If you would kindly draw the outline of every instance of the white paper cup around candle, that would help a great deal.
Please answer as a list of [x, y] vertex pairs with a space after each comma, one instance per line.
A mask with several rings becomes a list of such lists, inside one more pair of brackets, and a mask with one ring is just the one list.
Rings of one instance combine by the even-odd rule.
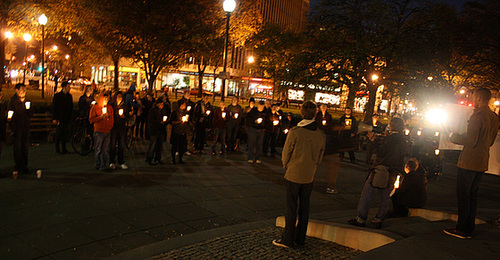
[[436, 138], [437, 137], [438, 137], [440, 133], [437, 131], [435, 133]]
[[186, 114], [185, 116], [183, 116], [181, 120], [183, 121], [181, 122], [187, 122], [188, 117], [187, 116]]
[[421, 136], [422, 133], [421, 130], [418, 130], [417, 132], [417, 136]]
[[102, 113], [105, 114], [107, 113], [107, 107], [103, 107], [102, 109]]
[[96, 104], [96, 101], [92, 101], [91, 104], [94, 105]]
[[274, 126], [276, 126], [280, 123], [279, 122], [278, 120], [274, 120], [273, 123]]
[[352, 123], [350, 121], [345, 121], [346, 126], [348, 126]]
[[282, 120], [282, 116], [279, 116], [279, 120]]
[[42, 175], [42, 170], [40, 169], [36, 171], [37, 178], [40, 179]]
[[410, 130], [407, 129], [404, 131], [405, 135], [409, 135], [410, 134]]
[[259, 118], [256, 120], [258, 124], [261, 124], [263, 120], [262, 118]]
[[186, 110], [187, 108], [187, 111], [189, 111], [191, 110], [191, 106], [187, 106]]
[[226, 116], [226, 112], [222, 112], [222, 118], [225, 118]]
[[322, 125], [326, 125], [327, 121], [326, 120], [322, 120]]
[[206, 111], [206, 115], [209, 115], [211, 112], [212, 111], [208, 110]]
[[123, 114], [123, 109], [119, 109], [118, 113], [121, 117]]
[[26, 101], [25, 104], [26, 109], [30, 109], [31, 102], [30, 101]]
[[237, 119], [239, 115], [238, 113], [235, 113], [234, 116], [235, 119]]
[[289, 131], [289, 129], [284, 129], [284, 134], [287, 134]]
[[163, 116], [163, 122], [166, 122], [168, 118], [168, 116]]
[[7, 116], [8, 119], [11, 119], [14, 113], [14, 111], [10, 110], [9, 109]]
[[398, 189], [400, 185], [400, 176], [398, 175], [396, 180], [394, 184], [394, 188]]

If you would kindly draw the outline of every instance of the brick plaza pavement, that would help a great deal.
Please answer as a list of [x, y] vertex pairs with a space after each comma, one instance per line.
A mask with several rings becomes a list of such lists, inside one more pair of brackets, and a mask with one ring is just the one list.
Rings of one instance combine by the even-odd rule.
[[[137, 248], [189, 235], [194, 237], [201, 232], [236, 226], [247, 223], [267, 223], [251, 230], [263, 229], [271, 232], [267, 249], [276, 250], [271, 244], [277, 233], [272, 224], [276, 217], [283, 215], [285, 208], [285, 200], [283, 176], [279, 158], [263, 158], [264, 163], [260, 165], [246, 163], [243, 153], [231, 154], [224, 158], [207, 155], [188, 156], [184, 165], [164, 164], [150, 167], [144, 163], [146, 142], [138, 142], [126, 155], [126, 162], [131, 168], [125, 171], [101, 172], [93, 170], [93, 156], [80, 156], [76, 154], [58, 155], [51, 144], [34, 145], [30, 149], [30, 168], [43, 170], [42, 178], [38, 179], [33, 175], [12, 179], [12, 146], [6, 146], [0, 160], [0, 259], [46, 258], [53, 259], [89, 259], [116, 255]], [[366, 173], [365, 168], [359, 161], [357, 165], [342, 163], [338, 181], [339, 195], [328, 195], [324, 193], [327, 179], [325, 165], [320, 167], [311, 200], [311, 215], [333, 212], [352, 212], [353, 216]], [[428, 208], [455, 210], [455, 168], [451, 165], [445, 165], [445, 173], [439, 180], [430, 182]], [[480, 191], [480, 217], [491, 219], [499, 213], [500, 197], [500, 177], [487, 175], [483, 179]]]

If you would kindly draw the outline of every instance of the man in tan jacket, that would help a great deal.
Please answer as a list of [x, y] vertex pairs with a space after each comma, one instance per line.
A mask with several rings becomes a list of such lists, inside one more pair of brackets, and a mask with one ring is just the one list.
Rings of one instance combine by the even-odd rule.
[[477, 198], [479, 182], [484, 173], [488, 168], [489, 154], [489, 150], [496, 138], [500, 123], [496, 114], [490, 110], [488, 105], [491, 98], [491, 92], [487, 89], [482, 88], [474, 92], [473, 96], [474, 112], [469, 119], [466, 133], [461, 135], [450, 133], [450, 138], [453, 143], [463, 145], [463, 149], [458, 160], [457, 184], [458, 218], [457, 224], [455, 228], [447, 229], [443, 230], [446, 234], [463, 239], [470, 238], [475, 228], [475, 219], [477, 207]]
[[[318, 164], [321, 162], [325, 148], [326, 136], [314, 119], [317, 109], [316, 103], [307, 100], [302, 107], [301, 112], [303, 119], [298, 125], [290, 130], [286, 139], [282, 154], [282, 161], [285, 172], [287, 199], [287, 205], [285, 219], [285, 227], [281, 240], [274, 240], [273, 244], [277, 246], [290, 248], [295, 245], [300, 246], [304, 244], [308, 225], [310, 196], [312, 191], [312, 185]], [[298, 224], [297, 221], [297, 211], [298, 213]]]

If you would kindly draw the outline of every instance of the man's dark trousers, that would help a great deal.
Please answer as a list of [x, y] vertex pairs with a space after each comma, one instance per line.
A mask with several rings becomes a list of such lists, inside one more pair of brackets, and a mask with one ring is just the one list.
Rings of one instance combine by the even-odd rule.
[[29, 129], [23, 129], [21, 130], [14, 131], [13, 136], [13, 149], [15, 165], [15, 170], [21, 173], [27, 173], [28, 158], [29, 138], [29, 133], [30, 135]]
[[457, 175], [457, 189], [458, 219], [456, 227], [456, 230], [460, 231], [468, 235], [472, 234], [475, 228], [475, 220], [477, 209], [477, 197], [479, 185], [479, 181], [484, 174], [484, 172], [480, 172], [462, 169], [463, 168], [458, 168]]
[[[312, 183], [303, 184], [291, 182], [291, 181], [286, 180], [287, 199], [287, 208], [285, 216], [285, 228], [282, 237], [282, 242], [286, 245], [293, 246], [295, 241], [295, 245], [303, 245], [305, 241], [309, 217], [310, 197], [312, 190]], [[297, 212], [298, 214], [298, 224], [297, 221]]]
[[59, 123], [56, 128], [55, 139], [56, 152], [61, 152], [66, 153], [67, 149], [66, 145], [68, 132], [69, 132], [68, 127], [68, 122], [59, 122]]

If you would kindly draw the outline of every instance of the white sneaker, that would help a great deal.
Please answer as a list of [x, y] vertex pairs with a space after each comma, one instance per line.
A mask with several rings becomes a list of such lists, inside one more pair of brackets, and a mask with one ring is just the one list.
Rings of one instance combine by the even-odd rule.
[[128, 169], [128, 166], [126, 164], [122, 164], [120, 165], [121, 169], [126, 170]]
[[261, 160], [257, 160], [255, 161], [257, 164], [261, 164], [263, 162]]
[[116, 165], [112, 163], [109, 165], [109, 168], [114, 170], [115, 168], [116, 170]]

